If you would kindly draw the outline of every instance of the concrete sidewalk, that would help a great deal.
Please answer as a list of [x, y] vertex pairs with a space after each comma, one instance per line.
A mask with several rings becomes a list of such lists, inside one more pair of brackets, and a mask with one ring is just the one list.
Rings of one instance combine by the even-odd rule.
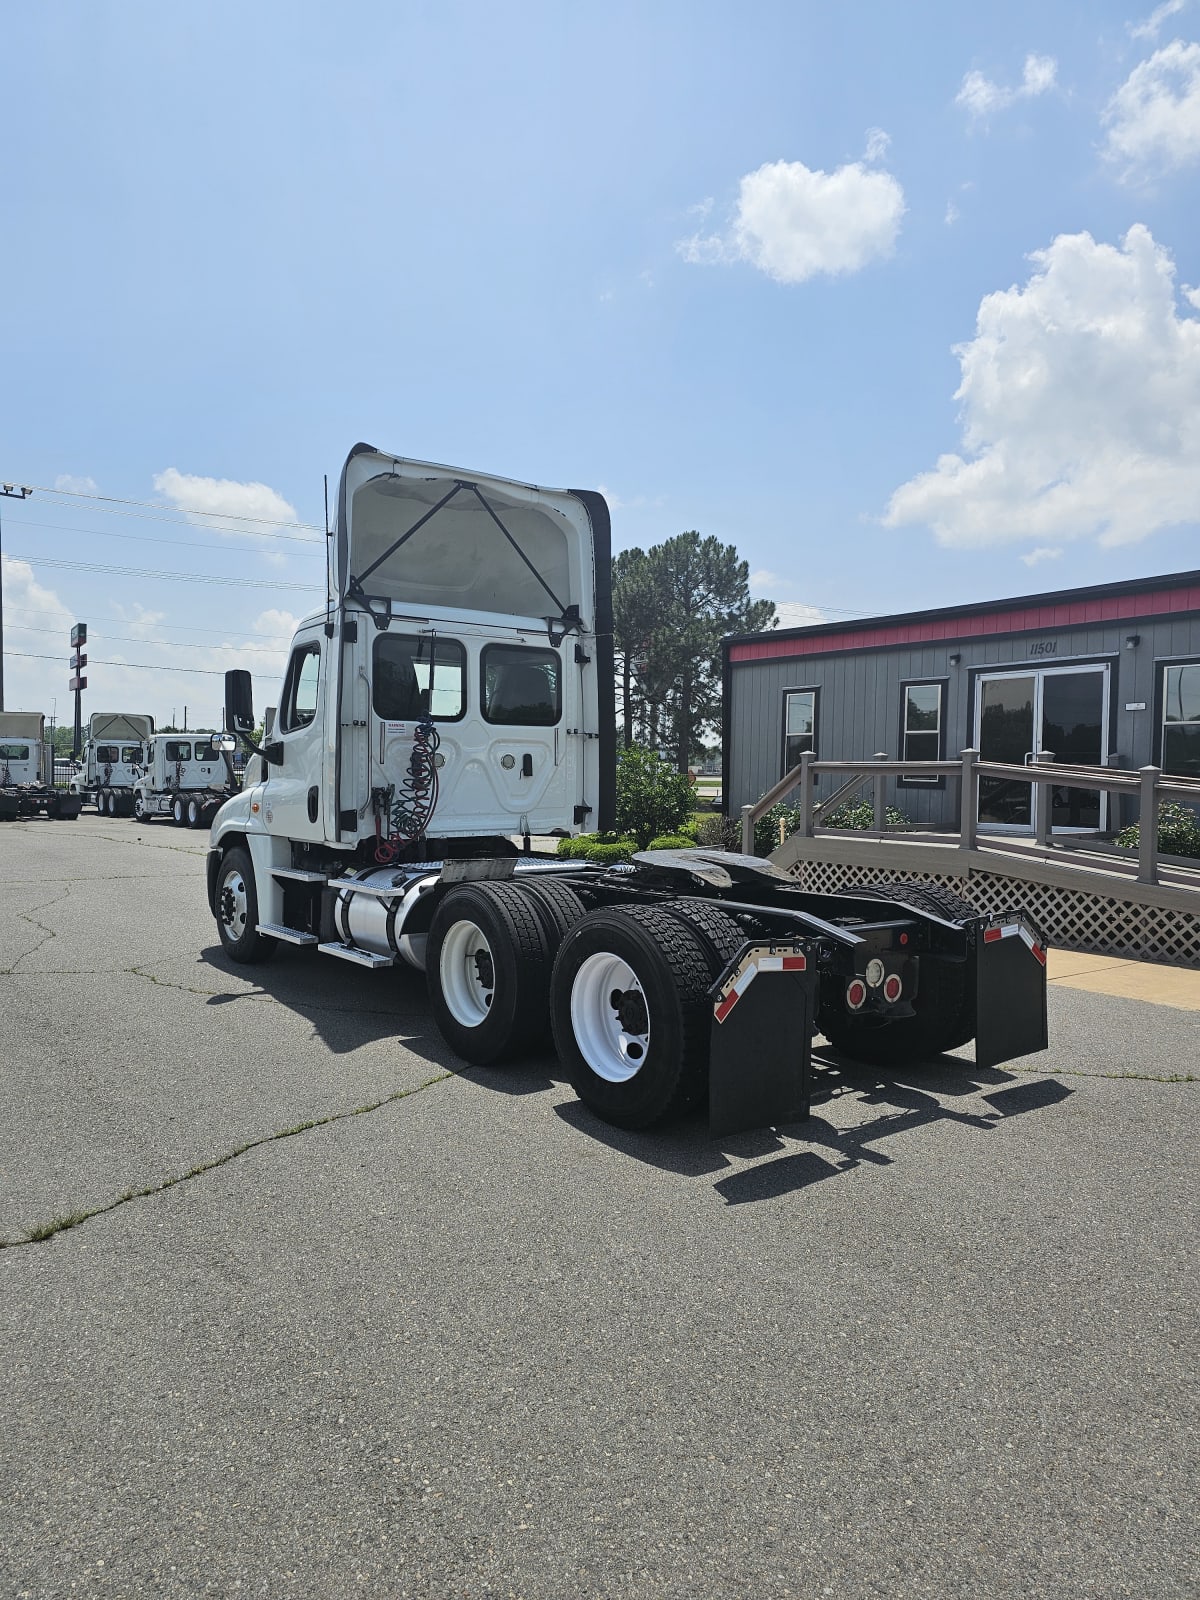
[[1108, 956], [1050, 949], [1048, 963], [1048, 976], [1051, 984], [1186, 1010], [1200, 1011], [1200, 971]]

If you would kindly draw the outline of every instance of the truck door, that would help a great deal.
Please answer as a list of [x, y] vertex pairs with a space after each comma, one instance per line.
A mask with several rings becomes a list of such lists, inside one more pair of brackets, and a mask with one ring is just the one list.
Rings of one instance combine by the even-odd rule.
[[286, 674], [272, 742], [279, 745], [283, 761], [268, 764], [262, 799], [267, 831], [295, 840], [316, 841], [324, 838], [322, 771], [325, 735], [324, 703], [329, 675], [322, 647], [334, 648], [317, 630], [296, 638]]

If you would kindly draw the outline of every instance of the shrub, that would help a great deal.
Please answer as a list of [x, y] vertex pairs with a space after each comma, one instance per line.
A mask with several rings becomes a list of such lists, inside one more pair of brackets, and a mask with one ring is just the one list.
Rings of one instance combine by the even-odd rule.
[[616, 825], [621, 835], [635, 837], [639, 848], [645, 849], [653, 838], [677, 833], [690, 817], [694, 802], [693, 787], [686, 773], [680, 773], [654, 752], [634, 746], [622, 751], [617, 764], [616, 783]]
[[690, 849], [695, 847], [697, 841], [692, 837], [685, 834], [660, 836], [650, 841], [648, 848], [652, 850], [669, 850]]
[[713, 813], [696, 818], [695, 831], [697, 844], [703, 847], [739, 852], [741, 848], [741, 832], [739, 823], [719, 813]]
[[[1186, 805], [1174, 802], [1161, 802], [1158, 811], [1158, 850], [1165, 854], [1186, 857], [1200, 858], [1200, 821], [1193, 810]], [[1140, 845], [1140, 825], [1136, 822], [1118, 832], [1115, 842], [1120, 846], [1137, 850]]]
[[797, 831], [801, 824], [802, 816], [800, 808], [786, 803], [779, 803], [768, 810], [755, 824], [754, 842], [756, 855], [766, 857], [780, 845], [780, 825], [782, 824], [784, 838]]
[[[841, 805], [827, 815], [820, 816], [819, 825], [825, 827], [868, 831], [874, 828], [874, 807], [872, 801], [863, 800]], [[889, 805], [886, 809], [887, 827], [892, 828], [906, 828], [911, 826], [911, 819], [899, 809]]]
[[[770, 809], [755, 825], [755, 850], [758, 855], [767, 856], [780, 846], [780, 823], [783, 823], [784, 839], [798, 830], [802, 821], [802, 813], [798, 806], [780, 803]], [[867, 831], [874, 829], [874, 809], [872, 801], [863, 801], [843, 803], [833, 811], [818, 818], [818, 826]], [[888, 806], [886, 810], [888, 828], [906, 828], [911, 826], [911, 819], [895, 806]]]
[[556, 854], [567, 859], [587, 860], [607, 864], [617, 861], [629, 861], [638, 846], [635, 840], [610, 833], [597, 833], [559, 840]]

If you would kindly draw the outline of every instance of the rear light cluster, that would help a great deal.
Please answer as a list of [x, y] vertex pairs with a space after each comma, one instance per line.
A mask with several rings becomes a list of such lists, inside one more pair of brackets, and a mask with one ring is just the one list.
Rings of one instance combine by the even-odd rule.
[[870, 989], [879, 989], [886, 1003], [893, 1004], [900, 1000], [903, 990], [902, 978], [896, 973], [887, 974], [883, 962], [874, 957], [867, 965], [865, 976], [856, 976], [848, 981], [845, 992], [845, 1002], [848, 1010], [852, 1012], [860, 1011], [866, 1003]]

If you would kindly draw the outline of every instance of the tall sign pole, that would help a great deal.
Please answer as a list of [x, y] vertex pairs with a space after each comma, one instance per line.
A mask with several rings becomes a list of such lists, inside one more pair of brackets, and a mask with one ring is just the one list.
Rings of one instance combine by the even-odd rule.
[[72, 654], [70, 660], [72, 671], [68, 686], [74, 693], [74, 726], [72, 760], [78, 761], [82, 749], [81, 730], [81, 693], [87, 686], [87, 678], [81, 674], [87, 663], [87, 656], [81, 648], [87, 641], [87, 624], [78, 622], [71, 628], [70, 639]]
[[[5, 709], [4, 696], [3, 647], [3, 579], [2, 574], [3, 564], [0, 558], [0, 713]], [[24, 501], [32, 492], [29, 488], [5, 483], [0, 485], [0, 497]], [[2, 527], [0, 527], [0, 556], [2, 556]]]

